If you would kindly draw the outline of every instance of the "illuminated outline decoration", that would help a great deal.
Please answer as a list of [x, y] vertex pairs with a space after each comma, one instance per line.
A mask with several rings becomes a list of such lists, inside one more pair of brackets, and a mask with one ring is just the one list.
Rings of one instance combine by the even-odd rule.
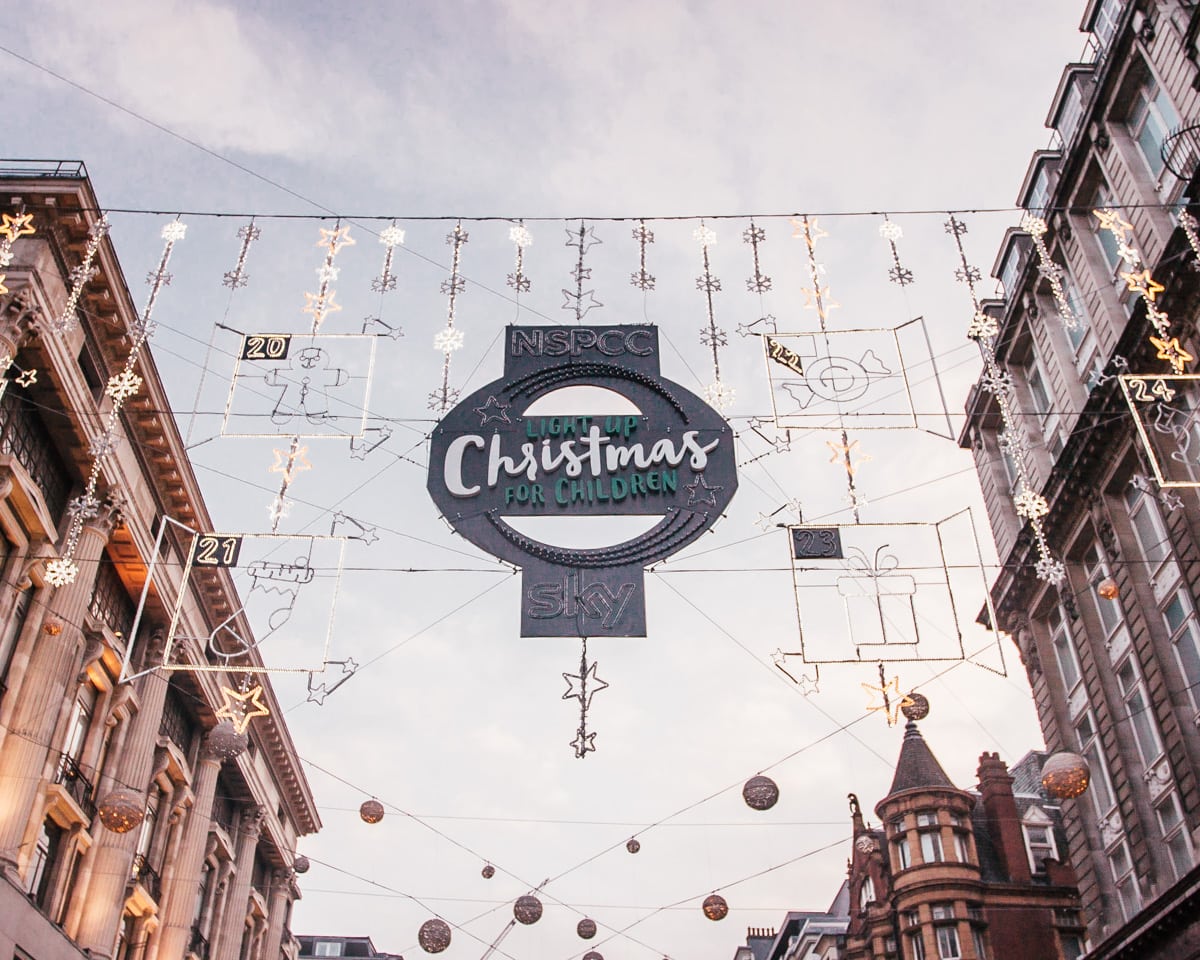
[[[715, 524], [738, 488], [732, 432], [722, 416], [689, 391], [659, 375], [658, 329], [650, 324], [605, 327], [508, 326], [504, 376], [466, 396], [432, 432], [427, 487], [448, 525], [484, 551], [523, 568], [521, 636], [645, 636], [644, 566], [677, 552]], [[506, 517], [616, 515], [660, 516], [653, 528], [627, 541], [592, 550], [560, 547], [530, 538], [506, 521]], [[536, 399], [564, 388], [581, 385], [608, 389], [632, 403], [641, 415], [528, 417], [521, 415]]]
[[1200, 488], [1200, 400], [1200, 374], [1122, 374], [1117, 377], [1134, 420], [1156, 482], [1162, 488]]

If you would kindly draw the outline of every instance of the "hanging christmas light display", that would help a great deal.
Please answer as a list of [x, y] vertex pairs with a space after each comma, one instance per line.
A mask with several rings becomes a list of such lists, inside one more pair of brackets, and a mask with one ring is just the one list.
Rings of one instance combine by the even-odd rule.
[[295, 873], [301, 875], [307, 873], [310, 868], [310, 861], [306, 856], [300, 855], [294, 859], [292, 868]]
[[710, 920], [715, 921], [719, 921], [723, 919], [727, 916], [729, 910], [727, 902], [720, 894], [713, 893], [703, 901], [702, 908], [704, 915]]
[[591, 939], [595, 937], [598, 928], [596, 922], [589, 918], [584, 918], [579, 921], [577, 925], [577, 935], [583, 939]]
[[[62, 310], [56, 319], [51, 322], [51, 327], [55, 333], [64, 334], [70, 332], [78, 324], [77, 309], [79, 300], [86, 285], [96, 273], [94, 262], [104, 237], [109, 233], [110, 225], [106, 215], [102, 215], [88, 230], [88, 240], [81, 262], [69, 272], [70, 289]], [[0, 274], [0, 285], [3, 285], [4, 275]]]
[[578, 699], [580, 707], [580, 717], [575, 739], [571, 743], [576, 757], [582, 759], [590, 752], [594, 752], [596, 733], [588, 731], [588, 713], [592, 697], [596, 693], [607, 688], [608, 684], [597, 676], [598, 663], [594, 662], [589, 663], [587, 652], [587, 638], [581, 638], [581, 657], [578, 674], [565, 673], [561, 675], [568, 685], [567, 691], [563, 694], [562, 699]]
[[222, 285], [227, 286], [232, 290], [236, 290], [247, 285], [250, 276], [244, 272], [250, 246], [261, 236], [261, 230], [254, 223], [254, 218], [251, 218], [250, 222], [237, 230], [237, 237], [242, 241], [234, 268], [223, 275]]
[[625, 845], [629, 854], [636, 854], [640, 851], [641, 847], [640, 841], [635, 838], [630, 838]]
[[[101, 501], [96, 497], [103, 460], [114, 452], [118, 441], [118, 430], [122, 409], [126, 401], [139, 390], [143, 380], [134, 372], [142, 347], [154, 333], [153, 310], [162, 287], [170, 284], [170, 275], [166, 270], [175, 244], [186, 236], [186, 225], [177, 220], [164, 226], [161, 235], [165, 243], [157, 268], [148, 277], [151, 290], [141, 317], [130, 323], [128, 330], [132, 343], [122, 371], [109, 379], [105, 389], [113, 402], [100, 434], [91, 440], [89, 454], [93, 460], [83, 493], [68, 504], [70, 519], [61, 555], [45, 564], [46, 582], [59, 588], [74, 582], [79, 572], [74, 556], [84, 524], [99, 514]], [[10, 243], [8, 227], [9, 215], [4, 215], [4, 226], [0, 228], [0, 234]], [[14, 226], [15, 236], [23, 235], [19, 226]]]
[[360, 818], [366, 823], [371, 824], [375, 824], [381, 821], [384, 817], [385, 811], [382, 803], [375, 799], [370, 799], [365, 801], [360, 805], [359, 812]]
[[720, 369], [719, 348], [728, 344], [726, 332], [716, 327], [713, 294], [721, 290], [721, 281], [712, 275], [709, 252], [709, 247], [717, 242], [717, 235], [702, 222], [694, 232], [694, 236], [701, 246], [702, 254], [703, 274], [695, 280], [697, 289], [704, 293], [706, 301], [708, 325], [700, 331], [700, 342], [709, 347], [711, 352], [714, 378], [705, 391], [705, 397], [710, 404], [723, 412], [732, 405], [736, 397], [736, 390], [723, 382]]
[[1053, 260], [1045, 241], [1048, 226], [1045, 220], [1032, 214], [1027, 214], [1022, 218], [1021, 227], [1029, 233], [1033, 240], [1039, 261], [1039, 273], [1049, 283], [1059, 317], [1065, 330], [1076, 330], [1082, 323], [1070, 306], [1062, 281], [1064, 269]]
[[655, 288], [656, 278], [646, 270], [646, 245], [655, 242], [655, 234], [645, 226], [645, 220], [639, 220], [639, 226], [632, 231], [632, 237], [639, 245], [639, 270], [631, 273], [631, 284], [641, 290], [647, 292]]
[[392, 272], [393, 261], [395, 248], [404, 243], [405, 231], [397, 226], [394, 219], [389, 226], [380, 231], [379, 243], [385, 246], [385, 252], [380, 275], [372, 279], [371, 290], [383, 294], [393, 291], [397, 284], [397, 278]]
[[141, 794], [127, 788], [118, 788], [106, 795], [97, 806], [97, 817], [106, 828], [115, 833], [122, 834], [129, 832], [141, 824], [145, 816], [146, 800]]
[[903, 237], [903, 232], [901, 227], [893, 222], [884, 214], [884, 222], [879, 229], [879, 235], [888, 243], [892, 257], [893, 265], [888, 272], [888, 277], [890, 281], [903, 287], [914, 282], [914, 275], [911, 270], [903, 266], [898, 255], [896, 241]]
[[459, 220], [451, 233], [446, 236], [446, 243], [452, 247], [451, 275], [441, 283], [440, 291], [448, 297], [446, 326], [434, 337], [433, 348], [443, 354], [441, 387], [429, 394], [429, 409], [445, 414], [457, 401], [461, 391], [450, 388], [451, 354], [463, 346], [464, 334], [455, 327], [457, 296], [465, 290], [466, 282], [460, 273], [462, 247], [469, 241], [469, 234], [463, 229]]
[[968, 287], [974, 310], [973, 318], [967, 332], [969, 338], [976, 341], [985, 366], [980, 385], [995, 397], [1000, 412], [1003, 429], [997, 441], [1009, 452], [1016, 476], [1016, 495], [1013, 500], [1017, 513], [1029, 522], [1038, 556], [1034, 569], [1038, 578], [1053, 585], [1059, 585], [1065, 579], [1065, 566], [1050, 551], [1042, 521], [1050, 509], [1045, 499], [1033, 489], [1026, 462], [1026, 444], [1019, 415], [1014, 408], [1012, 393], [1014, 387], [1011, 375], [1000, 368], [995, 356], [996, 340], [999, 331], [997, 322], [982, 310], [976, 287], [981, 275], [978, 269], [968, 263], [961, 237], [968, 232], [966, 224], [951, 215], [945, 226], [946, 232], [954, 238], [961, 266], [955, 272], [956, 278]]
[[538, 898], [528, 893], [518, 898], [514, 904], [514, 918], [523, 925], [531, 925], [535, 923], [541, 918], [543, 911], [543, 905]]
[[533, 241], [531, 233], [524, 225], [523, 220], [509, 230], [509, 238], [515, 248], [515, 264], [514, 271], [506, 276], [506, 284], [515, 291], [518, 296], [522, 293], [529, 292], [531, 288], [531, 281], [523, 271], [524, 251]]
[[1087, 790], [1090, 780], [1090, 768], [1086, 759], [1079, 754], [1065, 751], [1051, 755], [1043, 766], [1041, 784], [1049, 795], [1057, 799], [1070, 799], [1080, 796]]
[[577, 229], [566, 228], [567, 238], [565, 246], [577, 248], [577, 257], [571, 275], [575, 282], [575, 291], [562, 287], [564, 298], [562, 309], [573, 311], [577, 325], [581, 324], [583, 318], [591, 309], [604, 307], [602, 303], [596, 299], [594, 289], [583, 290], [583, 282], [591, 278], [592, 269], [585, 266], [585, 255], [592, 246], [603, 242], [595, 236], [594, 228], [587, 225], [581, 220]]
[[485, 879], [491, 879], [495, 874], [495, 868], [492, 864], [488, 863], [481, 869], [481, 876]]
[[930, 711], [930, 704], [928, 698], [922, 694], [915, 692], [909, 692], [906, 696], [908, 703], [901, 706], [901, 712], [907, 720], [916, 721], [925, 719]]
[[451, 929], [447, 923], [439, 918], [434, 918], [423, 923], [418, 932], [418, 943], [426, 953], [439, 953], [448, 948], [451, 942]]
[[763, 775], [755, 775], [744, 784], [742, 794], [745, 803], [754, 810], [763, 811], [770, 809], [777, 803], [780, 794], [778, 786], [772, 779]]

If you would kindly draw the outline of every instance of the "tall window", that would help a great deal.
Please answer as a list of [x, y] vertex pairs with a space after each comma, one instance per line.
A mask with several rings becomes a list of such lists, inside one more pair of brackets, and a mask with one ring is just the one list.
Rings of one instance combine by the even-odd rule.
[[1084, 365], [1090, 358], [1094, 341], [1089, 314], [1083, 297], [1068, 268], [1061, 265], [1060, 280], [1068, 307], [1076, 322], [1075, 326], [1063, 328], [1076, 358], [1077, 367]]
[[920, 832], [920, 840], [923, 860], [926, 864], [945, 860], [940, 829], [931, 829]]
[[1063, 688], [1069, 695], [1081, 678], [1081, 673], [1077, 653], [1067, 620], [1060, 607], [1055, 607], [1050, 613], [1048, 622], [1050, 627], [1052, 644], [1063, 683]]
[[860, 906], [864, 911], [868, 904], [876, 900], [872, 878], [866, 876], [860, 889]]
[[982, 928], [974, 925], [971, 930], [976, 956], [981, 960], [987, 960], [988, 954], [985, 934]]
[[1131, 484], [1126, 490], [1125, 499], [1131, 524], [1143, 558], [1146, 562], [1148, 575], [1152, 580], [1156, 578], [1170, 557], [1171, 553], [1170, 542], [1156, 499], [1142, 491], [1139, 487]]
[[1118, 634], [1125, 632], [1124, 615], [1119, 599], [1106, 599], [1099, 594], [1099, 586], [1112, 576], [1107, 564], [1100, 555], [1096, 546], [1092, 545], [1084, 555], [1083, 564], [1093, 605], [1104, 631], [1105, 644], [1111, 646], [1119, 639]]
[[1164, 167], [1161, 150], [1169, 131], [1180, 126], [1180, 119], [1164, 90], [1151, 80], [1137, 90], [1127, 123], [1129, 133], [1138, 144], [1148, 169], [1155, 178], [1159, 177]]
[[1106, 47], [1115, 33], [1123, 4], [1123, 0], [1103, 0], [1096, 13], [1091, 32], [1094, 34], [1102, 49]]
[[962, 956], [957, 926], [938, 926], [936, 931], [939, 959], [944, 960], [958, 960]]
[[1092, 711], [1090, 709], [1083, 712], [1075, 723], [1075, 730], [1080, 753], [1087, 759], [1091, 772], [1091, 776], [1087, 795], [1091, 797], [1097, 816], [1101, 818], [1106, 817], [1115, 805], [1114, 795], [1103, 754], [1102, 746], [1097, 735]]
[[1053, 397], [1043, 363], [1035, 353], [1025, 368], [1025, 376], [1034, 415], [1041, 428], [1046, 446], [1054, 457], [1061, 453], [1062, 443], [1058, 430], [1059, 420], [1058, 412], [1054, 405]]
[[1185, 591], [1177, 590], [1162, 609], [1163, 618], [1171, 637], [1172, 644], [1190, 700], [1194, 709], [1200, 710], [1200, 626], [1198, 626], [1193, 603]]
[[1108, 854], [1111, 871], [1118, 893], [1124, 919], [1128, 920], [1141, 909], [1141, 899], [1133, 873], [1133, 867], [1126, 842], [1123, 838]]
[[926, 955], [921, 931], [919, 930], [907, 937], [909, 948], [909, 954], [912, 960], [925, 960]]
[[1162, 746], [1158, 731], [1146, 693], [1144, 682], [1140, 676], [1133, 657], [1129, 656], [1117, 668], [1116, 675], [1132, 730], [1143, 764], [1147, 767], [1153, 765], [1162, 754]]
[[[1098, 222], [1094, 216], [1089, 216], [1090, 224], [1104, 257], [1105, 261], [1114, 275], [1119, 266], [1124, 267], [1124, 262], [1120, 256], [1119, 243], [1111, 231], [1100, 228]], [[1092, 206], [1096, 209], [1112, 209], [1116, 206], [1111, 190], [1103, 183], [1095, 192]]]
[[1176, 792], [1171, 790], [1155, 804], [1156, 815], [1176, 881], [1193, 867], [1194, 857], [1191, 843]]

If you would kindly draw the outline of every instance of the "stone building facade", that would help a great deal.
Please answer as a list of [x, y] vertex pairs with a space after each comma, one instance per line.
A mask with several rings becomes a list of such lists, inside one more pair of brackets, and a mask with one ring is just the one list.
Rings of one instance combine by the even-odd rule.
[[[316, 806], [268, 683], [264, 701], [272, 713], [250, 724], [248, 749], [232, 759], [212, 735], [226, 674], [148, 669], [161, 662], [166, 624], [180, 592], [185, 542], [168, 534], [152, 576], [149, 565], [164, 515], [199, 530], [213, 529], [150, 351], [142, 349], [135, 368], [144, 383], [120, 412], [118, 445], [100, 464], [101, 510], [85, 521], [75, 554], [80, 575], [67, 586], [47, 583], [46, 564], [61, 554], [71, 500], [79, 495], [93, 463], [88, 451], [113, 403], [103, 387], [124, 366], [139, 316], [109, 238], [102, 241], [71, 330], [57, 333], [52, 321], [64, 316], [72, 270], [77, 268], [100, 208], [81, 163], [0, 166], [0, 212], [32, 214], [35, 233], [17, 238], [0, 286], [0, 354], [10, 366], [0, 395], [0, 956], [60, 960], [88, 957], [118, 960], [294, 960], [300, 946], [289, 930], [290, 905], [299, 896], [293, 867], [297, 839], [320, 828]], [[189, 636], [205, 636], [240, 605], [229, 580], [218, 571], [185, 591], [181, 615]], [[123, 834], [104, 828], [96, 805], [118, 788], [130, 790], [146, 804], [142, 824]], [[205, 664], [205, 651], [190, 641], [179, 648], [180, 663]], [[136, 637], [131, 629], [147, 577], [151, 581]], [[127, 652], [133, 674], [149, 670], [132, 682], [119, 682]]]
[[883, 827], [868, 828], [855, 795], [850, 795], [854, 839], [848, 866], [848, 914], [843, 950], [828, 955], [846, 960], [1074, 960], [1084, 954], [1085, 940], [1074, 873], [1059, 861], [1065, 840], [1060, 828], [1060, 809], [1039, 790], [1042, 754], [1030, 753], [1011, 772], [995, 753], [980, 756], [978, 792], [960, 789], [951, 782], [913, 722], [908, 722], [891, 788], [874, 809]]
[[[1172, 372], [1160, 347], [1152, 344], [1149, 305], [1169, 315], [1172, 336], [1191, 357], [1200, 356], [1196, 325], [1200, 282], [1183, 212], [1197, 213], [1200, 99], [1200, 7], [1176, 0], [1092, 0], [1083, 12], [1088, 54], [1065, 69], [1049, 110], [1052, 146], [1034, 154], [1017, 203], [1048, 226], [1043, 238], [1052, 264], [1042, 264], [1031, 234], [1011, 229], [993, 266], [1001, 294], [983, 308], [997, 323], [996, 358], [1013, 379], [1008, 393], [1024, 435], [1022, 444], [1003, 436], [996, 398], [980, 386], [971, 391], [963, 443], [973, 450], [1002, 566], [992, 589], [1000, 628], [1012, 634], [1020, 650], [1049, 749], [1083, 754], [1091, 768], [1091, 784], [1085, 795], [1063, 802], [1070, 861], [1076, 870], [1094, 956], [1200, 957], [1200, 926], [1189, 909], [1200, 890], [1196, 851], [1200, 836], [1200, 638], [1200, 501], [1192, 481], [1200, 472], [1192, 444], [1200, 396], [1187, 379], [1165, 384], [1143, 410], [1141, 434], [1120, 376], [1147, 374], [1146, 389], [1159, 389], [1155, 378]], [[1056, 585], [1037, 577], [1035, 537], [1013, 506], [1017, 455], [1050, 512], [1043, 520], [1049, 545], [1065, 564], [1065, 579]], [[1130, 226], [1124, 246], [1092, 211], [1106, 208]], [[1070, 324], [1051, 284], [1054, 273], [1059, 278]], [[1140, 254], [1141, 266], [1129, 265], [1130, 246]], [[1161, 487], [1155, 465], [1169, 481], [1181, 486]]]

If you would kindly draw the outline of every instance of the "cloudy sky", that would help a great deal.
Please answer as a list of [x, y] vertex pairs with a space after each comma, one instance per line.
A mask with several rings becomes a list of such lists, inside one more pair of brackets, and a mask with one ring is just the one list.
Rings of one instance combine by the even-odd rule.
[[[159, 254], [161, 226], [181, 210], [190, 232], [174, 253], [153, 347], [219, 527], [251, 534], [269, 529], [271, 442], [220, 436], [241, 331], [304, 331], [303, 293], [317, 288], [319, 214], [343, 215], [358, 243], [338, 253], [340, 312], [321, 331], [358, 334], [369, 315], [404, 334], [377, 343], [369, 415], [392, 434], [361, 460], [341, 441], [313, 441], [283, 532], [328, 532], [334, 510], [356, 518], [380, 539], [348, 543], [329, 657], [365, 665], [321, 706], [308, 702], [302, 677], [275, 681], [326, 825], [300, 846], [314, 861], [292, 923], [295, 933], [370, 934], [379, 948], [415, 956], [417, 927], [436, 913], [457, 926], [448, 958], [480, 956], [509, 920], [511, 900], [546, 878], [544, 919], [502, 941], [502, 957], [572, 957], [595, 945], [607, 958], [728, 958], [748, 927], [774, 927], [787, 909], [824, 909], [844, 876], [850, 790], [871, 810], [888, 787], [901, 733], [865, 708], [872, 664], [821, 668], [819, 692], [806, 695], [772, 666], [772, 651], [798, 649], [800, 626], [823, 635], [822, 610], [798, 616], [786, 534], [759, 516], [851, 523], [844, 483], [817, 423], [793, 430], [791, 449], [778, 453], [760, 340], [735, 331], [770, 313], [784, 330], [812, 330], [816, 314], [803, 309], [808, 264], [787, 215], [821, 213], [823, 278], [840, 302], [832, 327], [889, 329], [923, 316], [955, 425], [978, 359], [962, 335], [973, 309], [939, 210], [966, 212], [968, 257], [988, 274], [1031, 152], [1046, 145], [1045, 115], [1062, 66], [1082, 51], [1081, 0], [956, 3], [482, 3], [231, 3], [124, 0], [116, 4], [41, 3], [38, 18], [11, 16], [0, 60], [12, 157], [84, 160], [102, 204], [115, 212], [113, 236], [136, 300]], [[448, 530], [424, 491], [428, 393], [440, 384], [443, 358], [430, 344], [445, 321], [451, 218], [467, 218], [456, 322], [467, 342], [453, 357], [450, 384], [469, 393], [500, 375], [498, 335], [506, 322], [570, 323], [561, 292], [577, 259], [563, 228], [587, 220], [603, 244], [588, 251], [601, 323], [654, 321], [663, 332], [663, 374], [698, 393], [713, 379], [711, 354], [698, 337], [710, 318], [694, 280], [704, 270], [693, 232], [702, 216], [717, 234], [710, 269], [723, 283], [712, 321], [729, 336], [719, 361], [738, 398], [727, 413], [739, 443], [740, 493], [714, 532], [647, 576], [648, 638], [590, 642], [604, 681], [589, 714], [598, 750], [580, 762], [569, 747], [579, 717], [560, 675], [578, 668], [578, 640], [518, 637], [518, 578]], [[1013, 761], [1042, 744], [1020, 663], [972, 622], [984, 596], [979, 575], [956, 596], [964, 641], [982, 664], [896, 664], [887, 671], [934, 702], [923, 731], [956, 783], [969, 787], [982, 749]], [[933, 523], [972, 506], [983, 538], [988, 534], [969, 458], [953, 442], [921, 432], [860, 434], [865, 523]], [[398, 289], [382, 297], [369, 288], [383, 258], [377, 217], [395, 217], [408, 236], [395, 255]], [[639, 254], [627, 221], [659, 218], [648, 257], [658, 288], [644, 296], [628, 284]], [[741, 782], [768, 768], [783, 796], [770, 813], [753, 813], [740, 800]], [[220, 280], [238, 258], [237, 230], [253, 214], [262, 233], [246, 260], [250, 283], [233, 293]], [[751, 257], [742, 213], [766, 230], [761, 266], [775, 284], [763, 297], [746, 293]], [[514, 298], [508, 221], [527, 219], [529, 294]], [[892, 254], [878, 232], [883, 210], [905, 230], [896, 250], [917, 281], [903, 290], [887, 281]], [[928, 355], [910, 354], [921, 415], [936, 414]], [[714, 925], [698, 905], [714, 889], [730, 900], [730, 917]], [[356, 807], [373, 794], [389, 807], [381, 825], [361, 824]], [[573, 935], [585, 913], [602, 925], [590, 946]], [[954, 615], [924, 626], [931, 640], [955, 635]], [[623, 845], [635, 833], [643, 846], [635, 857]]]

